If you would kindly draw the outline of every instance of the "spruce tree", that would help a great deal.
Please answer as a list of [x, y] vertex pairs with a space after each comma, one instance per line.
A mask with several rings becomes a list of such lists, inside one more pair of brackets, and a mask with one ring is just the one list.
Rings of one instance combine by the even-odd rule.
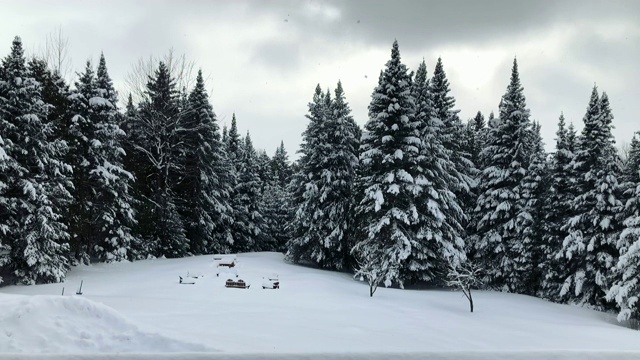
[[519, 214], [517, 214], [516, 239], [513, 244], [512, 252], [522, 255], [515, 258], [517, 275], [519, 275], [517, 286], [514, 291], [522, 294], [537, 295], [542, 278], [542, 270], [540, 266], [544, 264], [542, 245], [542, 237], [546, 233], [545, 210], [545, 201], [548, 196], [549, 179], [547, 165], [547, 157], [540, 133], [540, 124], [534, 121], [532, 135], [533, 151], [530, 156], [530, 164], [520, 186]]
[[358, 218], [362, 223], [364, 235], [355, 245], [352, 251], [359, 264], [356, 275], [370, 279], [370, 284], [380, 282], [388, 286], [395, 282], [402, 286], [407, 276], [403, 273], [407, 259], [414, 254], [413, 243], [422, 227], [418, 206], [419, 196], [425, 181], [419, 162], [422, 143], [418, 131], [418, 123], [415, 118], [415, 104], [411, 94], [412, 80], [407, 68], [402, 62], [397, 41], [392, 46], [391, 57], [380, 76], [378, 86], [374, 89], [369, 107], [369, 116], [361, 141], [361, 174], [358, 187], [363, 189], [364, 197], [356, 208]]
[[616, 247], [620, 226], [617, 216], [622, 204], [620, 199], [617, 179], [620, 173], [618, 157], [611, 131], [613, 118], [606, 93], [600, 99], [595, 85], [584, 119], [584, 124], [573, 166], [579, 173], [576, 190], [577, 195], [572, 202], [572, 211], [575, 215], [562, 228], [569, 233], [563, 241], [562, 255], [566, 261], [568, 272], [561, 291], [561, 296], [567, 296], [569, 301], [602, 309], [610, 307], [606, 300], [605, 296], [611, 285], [611, 269], [617, 261], [617, 251]]
[[628, 155], [621, 176], [620, 190], [623, 194], [624, 208], [621, 212], [623, 228], [617, 243], [617, 248], [620, 255], [619, 259], [614, 270], [616, 277], [611, 288], [607, 294], [607, 299], [616, 303], [619, 311], [618, 320], [623, 321], [632, 318], [636, 319], [640, 318], [637, 307], [640, 276], [640, 270], [638, 266], [640, 259], [640, 175], [638, 171], [640, 167], [640, 143], [637, 132], [632, 139]]
[[564, 261], [557, 258], [561, 252], [563, 240], [569, 234], [562, 229], [564, 225], [572, 216], [572, 201], [578, 193], [575, 193], [576, 173], [573, 168], [573, 161], [576, 149], [575, 138], [575, 131], [572, 125], [565, 129], [565, 118], [561, 113], [558, 123], [558, 129], [556, 133], [556, 146], [549, 163], [549, 188], [547, 198], [544, 204], [544, 223], [542, 241], [540, 248], [542, 258], [539, 267], [542, 272], [539, 294], [543, 298], [555, 301], [562, 301], [560, 294], [560, 289], [566, 276], [565, 271]]
[[346, 101], [341, 82], [338, 82], [333, 101], [328, 91], [324, 96], [321, 103], [312, 105], [309, 118], [314, 117], [313, 112], [317, 112], [320, 120], [312, 120], [308, 129], [308, 135], [315, 135], [307, 144], [310, 148], [309, 156], [304, 158], [303, 171], [308, 177], [304, 195], [305, 203], [301, 206], [308, 213], [310, 225], [306, 232], [292, 242], [289, 252], [297, 256], [293, 261], [307, 260], [325, 268], [344, 269], [349, 263], [350, 246], [348, 242], [348, 235], [352, 227], [351, 216], [353, 209], [353, 186], [358, 162], [357, 153], [359, 145], [360, 130], [351, 115], [351, 109]]
[[182, 215], [186, 230], [186, 235], [191, 245], [191, 252], [195, 254], [205, 254], [215, 252], [226, 252], [230, 245], [225, 234], [226, 228], [232, 221], [230, 214], [229, 195], [230, 189], [227, 183], [223, 182], [229, 169], [225, 167], [224, 159], [226, 152], [221, 141], [216, 116], [209, 101], [201, 71], [198, 71], [195, 87], [188, 96], [187, 108], [183, 115], [182, 138], [186, 145], [184, 151], [181, 155], [183, 166], [183, 176], [177, 190]]
[[266, 185], [263, 195], [263, 211], [267, 224], [267, 228], [274, 242], [273, 247], [269, 250], [273, 251], [286, 252], [286, 244], [291, 238], [291, 222], [294, 216], [293, 204], [288, 192], [288, 186], [292, 177], [292, 169], [288, 159], [288, 155], [283, 142], [280, 145], [276, 150], [274, 155], [271, 159], [270, 167], [273, 175], [272, 182]]
[[10, 54], [2, 62], [2, 77], [0, 83], [0, 134], [3, 150], [0, 154], [2, 173], [0, 180], [0, 201], [2, 220], [0, 228], [3, 234], [2, 247], [9, 252], [0, 259], [1, 272], [10, 278], [11, 282], [30, 284], [62, 281], [69, 267], [68, 250], [69, 232], [62, 218], [64, 208], [70, 201], [68, 178], [71, 169], [63, 160], [67, 147], [63, 141], [55, 138], [56, 132], [55, 123], [47, 120], [49, 106], [42, 101], [42, 87], [33, 77], [26, 65], [21, 39], [17, 36], [13, 42]]
[[133, 202], [130, 189], [134, 179], [132, 174], [123, 167], [124, 152], [123, 145], [125, 134], [118, 124], [120, 115], [117, 106], [117, 94], [107, 70], [105, 58], [102, 53], [96, 73], [96, 96], [88, 99], [93, 112], [91, 119], [95, 129], [91, 146], [92, 150], [93, 168], [89, 170], [89, 175], [92, 180], [94, 212], [96, 216], [93, 224], [96, 228], [96, 245], [93, 250], [94, 256], [103, 261], [118, 261], [132, 258], [128, 252], [132, 242], [134, 241], [131, 228], [135, 225]]
[[475, 178], [477, 174], [476, 164], [471, 161], [471, 156], [465, 149], [464, 127], [458, 115], [459, 111], [455, 109], [455, 99], [451, 94], [450, 84], [447, 78], [441, 58], [438, 58], [433, 75], [429, 82], [429, 94], [431, 98], [433, 111], [433, 116], [442, 121], [442, 130], [440, 133], [441, 140], [446, 150], [449, 154], [450, 161], [454, 162], [454, 177], [451, 181], [450, 186], [460, 203], [468, 205], [475, 200], [471, 192], [472, 188], [475, 187]]
[[76, 260], [88, 263], [92, 258], [102, 261], [118, 261], [131, 258], [129, 250], [134, 239], [131, 228], [135, 223], [132, 198], [130, 188], [133, 182], [133, 175], [125, 169], [123, 163], [124, 153], [123, 144], [126, 135], [119, 126], [120, 115], [117, 109], [117, 96], [107, 70], [104, 56], [102, 55], [95, 76], [90, 62], [86, 67], [85, 72], [81, 74], [71, 95], [68, 115], [71, 119], [66, 136], [70, 141], [71, 150], [68, 157], [69, 163], [73, 166], [74, 200], [71, 210], [71, 226], [73, 237], [72, 244]]
[[139, 142], [133, 146], [140, 157], [141, 166], [136, 174], [137, 181], [144, 181], [140, 207], [141, 219], [147, 221], [143, 234], [144, 240], [153, 256], [180, 257], [186, 255], [190, 249], [183, 222], [178, 210], [175, 194], [176, 184], [183, 170], [183, 164], [179, 164], [180, 154], [185, 151], [181, 130], [184, 117], [181, 111], [181, 99], [170, 69], [161, 61], [147, 83], [145, 95], [139, 106], [135, 122], [139, 132]]
[[640, 290], [640, 246], [640, 176], [638, 172], [640, 168], [640, 143], [637, 132], [632, 139], [628, 156], [623, 171], [621, 189], [624, 193], [625, 206], [621, 213], [623, 217], [623, 229], [617, 243], [617, 247], [620, 257], [614, 270], [617, 277], [607, 295], [607, 299], [616, 303], [619, 311], [618, 320], [623, 321], [632, 318], [636, 319], [640, 318], [638, 310], [638, 294]]
[[517, 227], [517, 216], [521, 209], [520, 197], [521, 183], [529, 166], [529, 154], [525, 151], [530, 130], [529, 111], [526, 107], [525, 98], [519, 76], [517, 63], [514, 58], [510, 83], [500, 103], [500, 119], [490, 120], [486, 140], [486, 145], [481, 155], [484, 167], [479, 179], [478, 189], [479, 195], [475, 212], [476, 234], [474, 238], [477, 261], [482, 263], [485, 268], [488, 285], [506, 291], [519, 291], [521, 275], [518, 266], [518, 259], [528, 256], [515, 251], [520, 247], [515, 245], [519, 241]]
[[258, 157], [250, 137], [249, 131], [241, 144], [241, 158], [237, 159], [238, 173], [236, 186], [234, 190], [233, 206], [234, 210], [234, 250], [240, 252], [262, 251], [263, 245], [260, 241], [265, 226], [264, 219], [260, 206], [261, 190], [262, 185], [261, 180], [258, 174]]
[[303, 140], [300, 146], [299, 168], [292, 178], [289, 191], [292, 196], [292, 205], [295, 211], [295, 215], [292, 225], [292, 239], [288, 242], [286, 258], [291, 261], [298, 263], [303, 262], [313, 262], [309, 255], [313, 253], [313, 246], [320, 243], [319, 238], [318, 222], [314, 221], [314, 206], [318, 191], [317, 180], [321, 169], [317, 167], [322, 158], [321, 154], [317, 149], [325, 141], [323, 128], [327, 112], [324, 105], [325, 96], [319, 84], [315, 88], [312, 102], [308, 104], [309, 113], [305, 117], [310, 121], [302, 135]]
[[419, 227], [411, 241], [411, 254], [405, 262], [403, 270], [404, 277], [410, 281], [442, 282], [446, 275], [443, 270], [448, 268], [450, 264], [464, 260], [464, 242], [461, 236], [463, 229], [461, 224], [466, 218], [453, 192], [460, 175], [452, 158], [452, 153], [445, 148], [444, 140], [448, 131], [447, 125], [434, 114], [425, 62], [423, 61], [418, 68], [413, 85], [412, 94], [415, 103], [414, 114], [420, 141], [419, 145], [419, 155], [417, 161], [422, 173], [415, 180], [417, 196], [415, 204], [419, 217]]

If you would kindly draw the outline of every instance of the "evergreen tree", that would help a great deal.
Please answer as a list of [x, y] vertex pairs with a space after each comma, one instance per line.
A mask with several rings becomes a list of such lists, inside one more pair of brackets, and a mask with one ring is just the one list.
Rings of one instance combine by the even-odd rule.
[[438, 58], [433, 75], [429, 82], [429, 93], [432, 101], [433, 115], [443, 123], [440, 135], [443, 144], [449, 155], [450, 160], [454, 163], [454, 177], [451, 181], [450, 186], [459, 202], [470, 207], [471, 202], [475, 200], [470, 190], [476, 185], [474, 180], [477, 174], [476, 165], [470, 159], [471, 155], [464, 150], [464, 126], [458, 116], [459, 110], [455, 109], [455, 99], [450, 93], [450, 85], [445, 72], [441, 58]]
[[323, 129], [326, 113], [324, 102], [325, 97], [319, 84], [315, 88], [312, 102], [308, 104], [309, 112], [305, 117], [310, 121], [302, 135], [303, 140], [300, 146], [300, 158], [298, 162], [299, 168], [295, 173], [289, 186], [289, 191], [292, 196], [292, 205], [295, 210], [295, 216], [292, 225], [292, 239], [288, 242], [286, 258], [294, 262], [313, 261], [308, 256], [313, 252], [311, 245], [321, 243], [317, 237], [319, 233], [318, 224], [314, 219], [313, 199], [317, 199], [318, 188], [316, 184], [318, 175], [321, 169], [317, 168], [321, 158], [320, 153], [316, 150], [324, 139], [319, 136], [324, 135]]
[[226, 124], [223, 126], [222, 137], [222, 141], [225, 147], [228, 141], [228, 130]]
[[285, 188], [291, 180], [292, 174], [292, 170], [291, 165], [289, 162], [288, 154], [285, 148], [283, 140], [280, 145], [276, 150], [271, 160], [271, 167], [275, 181], [280, 187]]
[[517, 286], [514, 290], [519, 293], [537, 295], [542, 278], [540, 265], [544, 264], [542, 248], [542, 237], [546, 233], [545, 210], [544, 205], [548, 194], [549, 180], [547, 170], [547, 157], [540, 133], [540, 124], [534, 122], [532, 134], [534, 147], [530, 157], [530, 163], [525, 176], [522, 180], [519, 199], [516, 231], [517, 235], [511, 251], [522, 256], [515, 257], [516, 269], [519, 275]]
[[241, 144], [242, 148], [241, 153], [242, 157], [237, 161], [238, 173], [237, 182], [234, 192], [233, 204], [234, 212], [234, 247], [235, 251], [242, 252], [261, 251], [264, 246], [260, 242], [265, 225], [262, 211], [260, 207], [261, 191], [262, 184], [258, 172], [258, 158], [248, 131], [246, 136]]
[[180, 94], [176, 89], [175, 81], [166, 65], [161, 61], [153, 75], [149, 77], [145, 96], [139, 106], [135, 122], [140, 136], [139, 143], [135, 144], [135, 151], [139, 153], [141, 165], [136, 175], [137, 181], [143, 181], [140, 206], [141, 220], [147, 222], [143, 235], [148, 247], [153, 256], [180, 257], [186, 255], [190, 249], [182, 218], [178, 212], [175, 190], [177, 180], [184, 169], [178, 160], [185, 150], [181, 130], [184, 117], [180, 109], [181, 103]]
[[114, 88], [106, 67], [105, 57], [102, 53], [96, 73], [96, 96], [89, 98], [89, 105], [93, 110], [92, 122], [95, 128], [92, 144], [94, 167], [88, 172], [91, 178], [94, 198], [93, 204], [96, 217], [93, 226], [97, 227], [96, 236], [96, 246], [93, 250], [96, 257], [104, 261], [118, 261], [130, 258], [128, 250], [134, 240], [130, 229], [135, 223], [132, 197], [130, 193], [130, 188], [134, 180], [133, 175], [124, 168], [123, 159], [124, 155], [123, 142], [126, 135], [118, 125], [120, 115], [117, 108], [117, 94]]
[[562, 253], [567, 265], [569, 276], [565, 279], [560, 296], [568, 296], [570, 301], [602, 309], [609, 307], [604, 296], [611, 286], [610, 270], [617, 260], [617, 252], [616, 245], [620, 227], [616, 216], [622, 205], [618, 191], [619, 164], [612, 134], [612, 116], [606, 93], [599, 99], [597, 89], [594, 85], [584, 121], [585, 125], [582, 132], [573, 165], [578, 172], [577, 195], [572, 203], [572, 210], [575, 215], [562, 228], [570, 234], [564, 239]]
[[230, 171], [225, 166], [224, 158], [226, 154], [220, 135], [216, 116], [209, 101], [201, 71], [198, 71], [195, 87], [189, 95], [184, 114], [182, 129], [183, 134], [182, 141], [186, 143], [185, 150], [182, 154], [183, 176], [177, 190], [182, 215], [186, 229], [186, 233], [191, 245], [191, 252], [197, 254], [203, 254], [215, 252], [219, 253], [228, 251], [229, 246], [228, 239], [225, 233], [227, 227], [232, 221], [230, 214], [229, 195], [230, 189], [227, 183], [221, 181], [227, 177], [224, 173]]
[[418, 164], [423, 173], [416, 178], [417, 194], [416, 209], [419, 215], [420, 227], [411, 241], [411, 254], [405, 262], [403, 272], [406, 279], [412, 281], [442, 282], [446, 275], [443, 270], [451, 264], [465, 259], [464, 243], [461, 237], [463, 229], [461, 224], [466, 218], [453, 192], [459, 173], [452, 159], [452, 153], [445, 148], [444, 141], [449, 130], [444, 122], [434, 114], [427, 77], [426, 65], [424, 60], [418, 68], [412, 90], [415, 106], [415, 118], [418, 133], [420, 138]]
[[352, 251], [360, 265], [355, 276], [362, 276], [382, 282], [387, 286], [397, 282], [401, 287], [407, 277], [403, 272], [407, 259], [414, 254], [413, 244], [422, 226], [418, 209], [419, 195], [425, 182], [419, 163], [420, 153], [422, 144], [414, 111], [415, 105], [411, 94], [412, 80], [406, 66], [402, 64], [397, 41], [392, 46], [391, 57], [380, 77], [378, 85], [374, 90], [369, 108], [369, 118], [362, 136], [360, 158], [362, 167], [359, 187], [364, 189], [364, 197], [357, 207], [358, 217], [362, 222], [364, 235], [355, 245]]
[[273, 176], [272, 182], [267, 185], [263, 193], [263, 213], [265, 216], [267, 230], [270, 234], [274, 242], [273, 247], [269, 250], [282, 252], [286, 252], [286, 244], [291, 238], [291, 223], [294, 217], [294, 211], [292, 202], [288, 193], [288, 185], [292, 177], [292, 171], [287, 152], [282, 141], [271, 160], [270, 166]]
[[620, 255], [615, 270], [617, 277], [607, 295], [607, 299], [616, 303], [619, 309], [618, 320], [623, 321], [632, 318], [636, 319], [640, 318], [638, 311], [638, 299], [640, 275], [640, 269], [638, 265], [640, 261], [640, 175], [638, 171], [640, 164], [640, 143], [636, 133], [632, 139], [630, 149], [621, 178], [622, 179], [621, 190], [624, 191], [625, 207], [621, 213], [623, 217], [623, 229], [616, 245]]
[[[358, 158], [360, 130], [351, 115], [351, 109], [346, 101], [342, 83], [338, 82], [333, 101], [328, 91], [324, 96], [321, 105], [311, 104], [309, 118], [312, 120], [308, 128], [308, 134], [316, 136], [306, 144], [312, 147], [309, 156], [304, 158], [303, 171], [308, 177], [304, 195], [305, 203], [301, 206], [308, 214], [310, 225], [306, 232], [291, 242], [289, 251], [295, 261], [310, 261], [324, 268], [345, 269], [350, 263], [350, 254], [349, 233], [352, 229], [353, 194]], [[314, 111], [318, 113], [319, 121], [312, 119]], [[316, 95], [321, 96], [316, 90]]]
[[572, 124], [567, 130], [564, 117], [561, 113], [559, 118], [555, 151], [551, 157], [549, 165], [549, 188], [546, 200], [544, 204], [544, 223], [542, 241], [540, 248], [542, 258], [539, 267], [542, 272], [542, 276], [539, 295], [544, 298], [556, 301], [562, 301], [560, 294], [560, 289], [566, 276], [564, 262], [556, 257], [561, 253], [563, 240], [569, 234], [562, 229], [572, 215], [572, 201], [578, 195], [575, 191], [576, 175], [572, 163], [576, 152], [575, 133]]
[[0, 167], [3, 171], [0, 177], [0, 213], [2, 217], [0, 229], [3, 233], [1, 247], [9, 252], [0, 259], [0, 271], [11, 280], [27, 284], [62, 281], [69, 266], [67, 242], [69, 238], [68, 230], [62, 219], [62, 208], [70, 202], [68, 175], [71, 169], [63, 160], [67, 147], [63, 141], [55, 138], [55, 124], [47, 119], [49, 107], [42, 101], [42, 88], [29, 72], [24, 56], [21, 39], [17, 36], [13, 41], [11, 52], [2, 62], [2, 77], [0, 81], [0, 136], [2, 148], [0, 155]]
[[519, 241], [517, 227], [517, 216], [521, 209], [520, 197], [521, 183], [529, 166], [529, 155], [526, 151], [526, 143], [529, 137], [530, 126], [529, 115], [520, 81], [516, 59], [514, 59], [510, 83], [500, 103], [500, 117], [489, 122], [489, 129], [487, 133], [486, 145], [481, 155], [485, 167], [479, 178], [479, 195], [475, 211], [477, 232], [475, 238], [476, 259], [485, 266], [488, 285], [507, 291], [518, 291], [521, 287], [520, 280], [523, 274], [518, 271], [519, 258], [525, 258], [529, 255], [516, 252], [520, 247], [515, 245]]
[[124, 150], [122, 146], [125, 134], [118, 125], [120, 115], [117, 110], [117, 96], [108, 73], [104, 56], [101, 56], [96, 77], [89, 62], [84, 72], [80, 77], [70, 98], [69, 115], [71, 119], [66, 137], [70, 140], [71, 151], [67, 159], [74, 169], [74, 200], [71, 210], [71, 228], [73, 232], [73, 247], [75, 258], [86, 263], [92, 258], [104, 261], [118, 261], [130, 258], [128, 252], [134, 240], [130, 229], [135, 222], [130, 187], [133, 182], [133, 176], [123, 166]]

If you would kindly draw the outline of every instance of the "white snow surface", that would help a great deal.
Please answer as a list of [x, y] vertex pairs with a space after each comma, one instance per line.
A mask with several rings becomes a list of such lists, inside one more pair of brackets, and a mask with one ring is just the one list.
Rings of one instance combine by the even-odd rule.
[[[473, 292], [475, 312], [470, 314], [467, 300], [459, 291], [379, 288], [372, 299], [368, 295], [368, 285], [352, 279], [350, 274], [325, 271], [285, 263], [281, 254], [271, 253], [238, 254], [237, 270], [240, 279], [253, 284], [249, 289], [225, 288], [226, 273], [217, 278], [213, 255], [177, 259], [159, 259], [75, 267], [69, 274], [65, 283], [30, 286], [15, 286], [0, 288], [0, 358], [23, 359], [47, 355], [51, 358], [176, 358], [249, 359], [253, 358], [312, 359], [419, 359], [615, 359], [640, 358], [640, 332], [616, 325], [615, 316], [572, 306], [554, 304], [532, 297], [495, 292]], [[278, 273], [281, 289], [261, 289], [262, 278]], [[191, 285], [179, 285], [179, 277], [188, 274], [204, 274]], [[64, 285], [66, 293], [74, 293], [82, 279], [83, 296], [59, 296]], [[197, 354], [217, 350], [221, 353]]]
[[169, 352], [206, 351], [207, 347], [197, 344], [191, 344], [171, 339], [161, 335], [140, 330], [137, 326], [113, 309], [107, 306], [81, 297], [44, 295], [27, 296], [2, 294], [0, 298], [0, 348], [1, 352], [58, 353], [135, 352]]

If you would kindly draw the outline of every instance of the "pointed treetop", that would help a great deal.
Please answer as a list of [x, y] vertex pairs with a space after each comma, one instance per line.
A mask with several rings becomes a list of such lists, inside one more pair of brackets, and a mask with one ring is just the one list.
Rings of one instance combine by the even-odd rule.
[[338, 80], [337, 86], [335, 90], [335, 96], [336, 100], [344, 95], [344, 92], [343, 87], [341, 81], [342, 80]]
[[484, 116], [479, 110], [474, 118], [474, 129], [475, 131], [479, 131], [485, 128], [486, 124]]
[[10, 77], [6, 80], [12, 80], [18, 77], [22, 78], [26, 76], [27, 69], [26, 64], [22, 42], [20, 37], [16, 36], [13, 41], [10, 54], [3, 60], [3, 72], [5, 76]]
[[253, 144], [251, 139], [249, 130], [248, 129], [244, 140], [245, 144], [245, 149], [250, 151], [254, 150]]
[[223, 125], [222, 138], [222, 142], [226, 144], [228, 141], [228, 132], [227, 125], [225, 124]]
[[98, 67], [96, 73], [96, 86], [101, 97], [111, 102], [115, 107], [117, 100], [117, 94], [114, 88], [112, 80], [109, 75], [106, 64], [104, 53], [101, 54]]
[[433, 76], [429, 81], [429, 90], [433, 105], [433, 108], [435, 112], [435, 116], [445, 122], [445, 124], [449, 124], [457, 119], [452, 117], [458, 112], [454, 110], [455, 104], [455, 99], [450, 94], [450, 84], [447, 78], [441, 57], [438, 60], [433, 72]]
[[423, 59], [421, 63], [419, 65], [417, 70], [415, 74], [414, 86], [418, 87], [422, 86], [427, 83], [427, 69], [425, 60]]
[[78, 79], [75, 84], [76, 89], [88, 99], [97, 95], [96, 90], [95, 74], [90, 60], [87, 60], [84, 72], [78, 75]]
[[189, 101], [208, 101], [208, 95], [205, 86], [204, 80], [202, 74], [202, 70], [200, 69], [197, 74], [196, 83], [192, 91], [189, 95]]
[[240, 148], [240, 141], [241, 141], [239, 133], [238, 133], [236, 117], [235, 113], [233, 113], [231, 123], [231, 127], [228, 133], [228, 149], [230, 153], [237, 155]]
[[[592, 124], [596, 121], [599, 116], [600, 112], [600, 99], [596, 85], [593, 86], [588, 106], [587, 107], [587, 111], [583, 119], [585, 125]], [[583, 128], [583, 134], [586, 134], [587, 131], [591, 131], [591, 129], [588, 129], [588, 125]]]

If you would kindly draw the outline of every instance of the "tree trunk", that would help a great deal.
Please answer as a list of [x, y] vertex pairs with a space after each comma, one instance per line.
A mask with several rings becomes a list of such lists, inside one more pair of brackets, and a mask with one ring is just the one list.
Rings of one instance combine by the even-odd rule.
[[469, 289], [468, 295], [470, 306], [470, 311], [472, 314], [474, 309], [473, 300], [471, 294], [471, 290]]

